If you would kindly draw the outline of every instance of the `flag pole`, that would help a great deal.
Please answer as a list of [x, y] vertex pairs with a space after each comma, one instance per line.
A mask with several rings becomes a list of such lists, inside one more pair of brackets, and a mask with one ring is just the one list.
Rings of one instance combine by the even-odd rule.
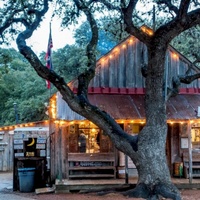
[[[46, 143], [47, 143], [46, 153], [47, 167], [47, 183], [48, 185], [51, 184], [51, 157], [50, 159], [51, 152], [51, 148], [50, 144], [51, 136], [50, 138], [51, 132], [51, 116], [50, 112], [51, 108], [50, 107], [51, 91], [51, 85], [52, 85], [50, 81], [46, 79], [47, 89], [49, 89], [49, 97], [48, 110], [49, 132]], [[53, 70], [52, 60], [51, 55], [52, 54], [51, 50], [53, 46], [51, 30], [51, 23], [50, 21], [49, 28], [49, 34], [47, 50], [45, 57], [46, 62], [46, 66], [49, 70]]]

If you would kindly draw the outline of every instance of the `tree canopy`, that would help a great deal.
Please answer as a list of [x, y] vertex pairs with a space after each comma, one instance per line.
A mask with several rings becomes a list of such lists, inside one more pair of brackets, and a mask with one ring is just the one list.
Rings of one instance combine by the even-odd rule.
[[[105, 0], [71, 0], [67, 1], [59, 0], [6, 0], [0, 10], [0, 15], [1, 27], [0, 25], [1, 42], [8, 42], [12, 38], [16, 38], [17, 45], [20, 52], [41, 77], [50, 81], [60, 92], [70, 108], [88, 119], [104, 130], [106, 134], [110, 137], [116, 148], [128, 155], [136, 165], [139, 174], [138, 183], [136, 187], [127, 194], [133, 196], [149, 199], [159, 199], [159, 195], [176, 200], [182, 199], [179, 192], [171, 182], [169, 171], [166, 163], [165, 146], [167, 130], [166, 119], [166, 101], [172, 94], [168, 93], [167, 98], [163, 98], [164, 73], [165, 69], [164, 65], [166, 51], [171, 41], [185, 31], [200, 24], [200, 2], [197, 0], [177, 0], [179, 1], [165, 0], [148, 1], [140, 0], [113, 0], [109, 1]], [[125, 132], [108, 113], [93, 105], [89, 101], [87, 97], [87, 91], [90, 80], [94, 77], [97, 57], [97, 46], [100, 36], [99, 32], [98, 17], [106, 14], [110, 19], [110, 23], [118, 21], [118, 31], [125, 30], [128, 34], [133, 35], [146, 45], [148, 53], [148, 65], [143, 67], [145, 78], [145, 101], [146, 125], [137, 136], [132, 136]], [[54, 3], [56, 3], [54, 14], [62, 17], [62, 26], [66, 27], [70, 24], [77, 23], [80, 18], [85, 16], [90, 26], [91, 32], [91, 36], [86, 47], [86, 70], [78, 76], [78, 90], [77, 95], [72, 91], [63, 77], [54, 71], [47, 68], [31, 48], [26, 44], [26, 40], [31, 37], [33, 33], [40, 25], [49, 8]], [[150, 34], [139, 28], [145, 21], [145, 14], [149, 12], [143, 9], [146, 5], [151, 6], [154, 2], [156, 9], [156, 14], [163, 17], [164, 20], [154, 28], [154, 32]], [[191, 76], [182, 75], [173, 79], [173, 87], [170, 91], [178, 88], [181, 83], [188, 83], [200, 77], [200, 74], [190, 75]]]
[[45, 81], [38, 77], [35, 72], [31, 67], [29, 63], [24, 59], [22, 55], [18, 53], [15, 49], [0, 49], [0, 53], [1, 57], [0, 58], [1, 62], [0, 71], [0, 90], [1, 96], [0, 109], [1, 113], [0, 118], [0, 125], [6, 125], [15, 124], [16, 117], [15, 116], [14, 103], [16, 103], [19, 122], [23, 123], [28, 122], [35, 121], [39, 121], [47, 118], [45, 111], [44, 102], [47, 102], [49, 97], [49, 93], [46, 89]]

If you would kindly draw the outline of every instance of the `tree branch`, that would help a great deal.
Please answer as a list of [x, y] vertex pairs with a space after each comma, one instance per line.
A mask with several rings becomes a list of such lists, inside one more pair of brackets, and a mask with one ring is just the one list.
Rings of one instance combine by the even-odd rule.
[[[149, 36], [142, 31], [140, 30], [135, 26], [134, 26], [132, 18], [133, 18], [133, 12], [135, 8], [138, 1], [139, 0], [130, 0], [128, 6], [126, 7], [122, 7], [122, 13], [124, 22], [126, 26], [125, 30], [130, 34], [133, 35], [139, 39], [140, 41], [145, 42], [145, 43], [147, 46], [150, 38], [150, 36]], [[126, 4], [122, 2], [121, 5], [125, 5]]]
[[195, 80], [199, 78], [200, 78], [200, 73], [196, 73], [198, 74], [183, 76], [179, 76], [179, 77], [181, 83], [189, 84]]
[[156, 3], [161, 4], [163, 4], [167, 6], [170, 11], [171, 9], [174, 13], [178, 14], [178, 8], [172, 4], [171, 0], [161, 0]]
[[188, 84], [189, 84], [195, 80], [199, 78], [200, 78], [200, 73], [197, 73], [193, 75], [184, 75], [176, 77], [173, 77], [172, 80], [172, 88], [168, 88], [167, 99], [167, 100], [172, 96], [176, 96], [179, 92], [179, 88], [181, 83]]
[[119, 7], [114, 5], [108, 1], [104, 0], [96, 0], [96, 2], [99, 2], [103, 4], [107, 7], [108, 10], [115, 10], [120, 11]]
[[156, 37], [160, 37], [160, 41], [161, 40], [166, 43], [169, 44], [170, 41], [171, 43], [171, 40], [182, 32], [189, 29], [194, 26], [199, 24], [200, 22], [200, 9], [196, 9], [188, 13], [185, 17], [180, 19], [176, 17], [168, 23], [164, 25], [157, 29], [157, 30], [155, 33]]
[[179, 9], [177, 16], [177, 17], [181, 19], [182, 18], [187, 15], [188, 9], [190, 5], [190, 1], [192, 0], [181, 0], [181, 1]]
[[88, 63], [87, 64], [88, 70], [78, 76], [78, 95], [82, 102], [85, 103], [84, 101], [88, 101], [87, 98], [87, 94], [88, 86], [90, 82], [90, 80], [94, 77], [95, 73], [96, 63], [96, 48], [98, 41], [98, 29], [97, 24], [92, 14], [90, 9], [87, 5], [82, 2], [81, 2], [78, 0], [74, 0], [75, 3], [78, 9], [84, 12], [90, 25], [91, 30], [92, 34], [92, 37], [90, 41], [87, 46], [86, 53], [88, 59]]

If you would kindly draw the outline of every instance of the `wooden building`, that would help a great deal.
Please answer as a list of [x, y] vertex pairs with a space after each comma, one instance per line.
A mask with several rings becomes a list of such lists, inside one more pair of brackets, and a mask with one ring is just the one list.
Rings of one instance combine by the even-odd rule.
[[13, 167], [13, 151], [12, 147], [13, 139], [13, 130], [10, 130], [6, 129], [4, 130], [0, 130], [0, 171], [12, 171]]
[[0, 171], [13, 171], [13, 190], [19, 190], [19, 178], [18, 169], [21, 168], [34, 168], [35, 179], [34, 186], [36, 188], [45, 187], [48, 182], [49, 184], [49, 180], [50, 160], [50, 155], [49, 132], [49, 124], [48, 120], [46, 121], [20, 124], [9, 126], [0, 127]]
[[[50, 160], [51, 180], [73, 179], [92, 178], [123, 178], [125, 173], [124, 169], [126, 158], [123, 153], [116, 150], [109, 138], [95, 125], [81, 116], [73, 112], [63, 100], [59, 92], [51, 96], [49, 107], [50, 120], [34, 126], [49, 126]], [[144, 96], [145, 88], [145, 80], [141, 73], [141, 66], [147, 64], [147, 50], [146, 46], [133, 36], [130, 36], [97, 61], [96, 74], [89, 86], [89, 92], [88, 97], [92, 103], [110, 114], [120, 125], [125, 131], [131, 134], [138, 134], [145, 124]], [[167, 105], [168, 132], [166, 148], [167, 159], [170, 171], [172, 176], [179, 176], [179, 166], [183, 163], [184, 173], [184, 177], [188, 178], [190, 161], [192, 161], [193, 176], [200, 177], [200, 158], [199, 154], [200, 150], [200, 94], [200, 80], [199, 79], [187, 85], [181, 84], [180, 93], [176, 96], [169, 99]], [[172, 83], [170, 81], [173, 76], [185, 74], [186, 70], [190, 75], [200, 71], [193, 64], [173, 48], [169, 46], [166, 57], [166, 69], [164, 78], [166, 82], [165, 93]], [[4, 142], [1, 138], [5, 139], [9, 134], [5, 137], [5, 133], [20, 127], [26, 127], [27, 125], [16, 126], [0, 128], [0, 142]], [[133, 163], [127, 157], [129, 176], [137, 176], [137, 171]], [[73, 80], [69, 84], [73, 91], [77, 92], [77, 80]], [[0, 149], [7, 146], [0, 143]], [[6, 151], [0, 151], [1, 153]]]
[[[51, 142], [51, 170], [52, 180], [58, 179], [89, 178], [118, 178], [124, 173], [125, 157], [122, 153], [117, 151], [112, 144], [108, 137], [104, 135], [103, 131], [81, 116], [73, 112], [63, 100], [59, 92], [52, 96], [50, 103], [50, 110], [51, 126], [50, 130]], [[89, 98], [92, 103], [110, 114], [121, 126], [126, 131], [131, 134], [137, 134], [145, 124], [144, 98], [145, 86], [145, 80], [141, 73], [141, 66], [147, 64], [147, 47], [135, 37], [130, 36], [97, 61], [96, 74], [89, 86]], [[190, 136], [192, 133], [192, 146], [198, 153], [200, 149], [200, 123], [199, 118], [200, 116], [200, 94], [200, 80], [198, 79], [187, 85], [181, 84], [179, 95], [170, 98], [167, 104], [168, 132], [166, 151], [169, 168], [172, 176], [179, 176], [179, 172], [177, 172], [177, 164], [179, 169], [180, 164], [184, 162], [184, 167], [185, 177], [188, 177], [189, 163]], [[200, 71], [193, 64], [173, 48], [169, 46], [166, 56], [166, 60], [165, 65], [166, 69], [164, 78], [166, 83], [165, 90], [172, 85], [171, 80], [173, 76], [185, 74], [186, 70], [190, 75]], [[128, 160], [129, 175], [137, 175], [137, 171], [131, 161]], [[68, 84], [75, 93], [77, 90], [77, 80], [73, 80]], [[193, 152], [196, 162], [200, 164], [200, 159], [198, 154]], [[200, 176], [200, 166], [199, 164], [196, 170], [196, 176]]]

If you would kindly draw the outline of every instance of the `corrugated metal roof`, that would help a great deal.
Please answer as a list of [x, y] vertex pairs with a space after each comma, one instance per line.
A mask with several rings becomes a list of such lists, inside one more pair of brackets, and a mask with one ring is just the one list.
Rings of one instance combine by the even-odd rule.
[[[97, 106], [111, 115], [115, 119], [145, 119], [144, 99], [144, 95], [130, 95], [124, 94], [126, 95], [98, 94], [89, 94], [88, 96], [91, 103]], [[198, 106], [200, 106], [200, 94], [181, 94], [170, 98], [167, 104], [167, 119], [175, 119], [179, 120], [188, 119], [197, 119], [197, 114]], [[57, 102], [57, 106], [58, 114], [57, 112], [58, 119], [73, 120], [80, 120], [85, 118], [73, 112], [63, 100], [61, 95], [58, 95]]]

